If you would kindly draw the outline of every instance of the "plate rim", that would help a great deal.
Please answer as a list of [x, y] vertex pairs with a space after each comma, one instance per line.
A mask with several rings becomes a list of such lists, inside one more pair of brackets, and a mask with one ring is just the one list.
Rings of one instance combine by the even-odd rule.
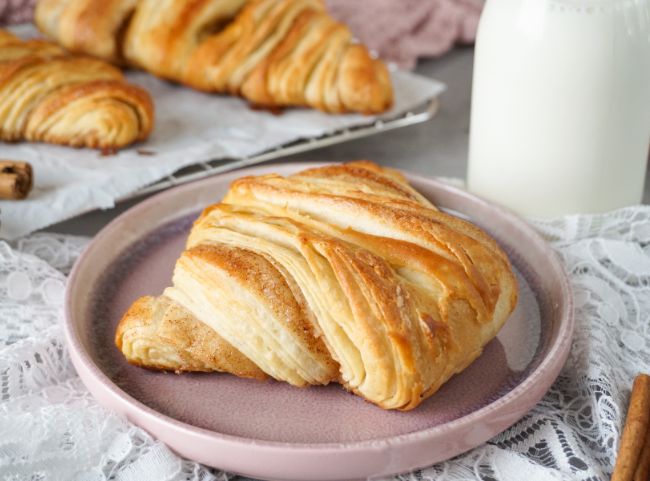
[[[551, 343], [544, 358], [523, 380], [507, 393], [476, 410], [451, 421], [422, 430], [391, 436], [360, 441], [317, 443], [274, 441], [243, 437], [194, 426], [157, 411], [122, 390], [97, 366], [83, 345], [77, 331], [73, 316], [74, 288], [87, 259], [97, 246], [99, 240], [119, 229], [122, 222], [138, 212], [146, 210], [162, 198], [173, 197], [183, 192], [230, 177], [236, 178], [250, 174], [255, 171], [289, 167], [296, 171], [306, 168], [337, 164], [342, 162], [294, 162], [289, 161], [260, 165], [221, 174], [172, 188], [149, 197], [122, 213], [102, 228], [93, 238], [76, 261], [68, 277], [64, 301], [64, 330], [66, 343], [74, 365], [82, 380], [94, 397], [99, 398], [88, 385], [88, 381], [97, 383], [107, 392], [103, 394], [112, 396], [139, 415], [173, 430], [180, 430], [186, 434], [242, 447], [285, 452], [289, 448], [293, 453], [304, 452], [360, 453], [387, 449], [395, 445], [409, 445], [442, 436], [447, 432], [469, 427], [475, 422], [513, 407], [513, 401], [525, 397], [526, 393], [539, 391], [539, 380], [550, 372], [554, 382], [567, 359], [573, 339], [575, 325], [572, 290], [566, 271], [559, 256], [532, 226], [510, 211], [471, 193], [436, 178], [398, 169], [411, 181], [433, 184], [436, 188], [478, 203], [483, 207], [496, 211], [510, 224], [526, 235], [527, 239], [548, 255], [548, 261], [561, 283], [561, 291], [567, 293], [558, 314], [560, 324], [556, 338]], [[516, 403], [518, 410], [525, 406], [525, 413], [540, 400], [552, 383], [533, 396], [534, 401], [526, 404]]]

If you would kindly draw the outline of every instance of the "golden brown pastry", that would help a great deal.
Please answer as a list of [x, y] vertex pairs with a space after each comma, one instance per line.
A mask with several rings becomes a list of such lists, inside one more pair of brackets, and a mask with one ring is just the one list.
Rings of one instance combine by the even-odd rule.
[[89, 54], [119, 64], [122, 60], [121, 45], [129, 19], [139, 0], [102, 0], [89, 2], [52, 0], [43, 0], [38, 3], [35, 14], [35, 18], [41, 31], [57, 41], [64, 47], [72, 52]]
[[198, 320], [188, 311], [165, 296], [154, 297], [146, 296], [136, 301], [125, 314], [116, 334], [118, 346], [131, 362], [149, 368], [180, 372], [184, 371], [205, 372], [219, 371], [233, 373], [240, 377], [263, 379], [267, 377], [259, 368], [225, 341], [217, 332]]
[[125, 82], [120, 70], [100, 60], [66, 54], [60, 47], [41, 40], [22, 41], [8, 32], [0, 30], [0, 139], [6, 141], [24, 140], [49, 142], [77, 147], [116, 149], [145, 138], [149, 135], [153, 124], [153, 105], [148, 94], [140, 88]]
[[204, 91], [241, 95], [254, 104], [267, 107], [292, 106], [307, 106], [334, 113], [353, 111], [371, 114], [386, 111], [392, 105], [392, 89], [389, 74], [384, 64], [370, 55], [366, 47], [355, 42], [347, 26], [333, 20], [327, 13], [322, 0], [88, 0], [39, 0], [34, 18], [40, 29], [69, 50], [91, 54], [116, 63], [127, 63], [144, 69], [158, 76], [179, 82]]
[[[408, 185], [402, 174], [365, 161], [306, 170], [288, 177], [269, 175], [242, 178], [233, 183], [223, 202], [207, 208], [195, 222], [165, 297], [190, 312], [269, 376], [298, 386], [338, 382], [349, 390], [386, 409], [411, 410], [479, 356], [484, 346], [495, 336], [517, 303], [517, 286], [508, 259], [492, 238], [470, 223], [440, 211]], [[125, 315], [115, 338], [119, 348], [124, 325], [147, 325], [151, 316], [144, 312], [138, 316]], [[151, 367], [162, 364], [144, 355], [136, 359], [123, 348], [128, 361]], [[154, 337], [135, 336], [147, 352], [159, 344]], [[210, 352], [210, 345], [204, 345], [201, 352]]]

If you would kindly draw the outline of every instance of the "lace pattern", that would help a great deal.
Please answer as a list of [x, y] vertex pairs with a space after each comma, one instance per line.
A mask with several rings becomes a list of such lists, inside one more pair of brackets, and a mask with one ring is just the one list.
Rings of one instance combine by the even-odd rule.
[[[519, 480], [525, 471], [527, 481], [557, 480], [604, 481], [610, 478], [633, 376], [641, 371], [650, 372], [650, 206], [625, 208], [605, 215], [570, 216], [550, 221], [533, 221], [562, 257], [574, 288], [577, 326], [570, 357], [556, 382], [539, 404], [519, 422], [484, 445], [454, 459], [435, 466], [395, 477], [399, 481], [479, 480], [484, 481]], [[64, 284], [71, 266], [86, 244], [86, 238], [38, 233], [11, 243], [0, 242], [0, 420], [0, 480], [157, 480], [225, 481], [238, 478], [180, 458], [140, 429], [95, 403], [76, 375], [64, 347], [61, 323]]]

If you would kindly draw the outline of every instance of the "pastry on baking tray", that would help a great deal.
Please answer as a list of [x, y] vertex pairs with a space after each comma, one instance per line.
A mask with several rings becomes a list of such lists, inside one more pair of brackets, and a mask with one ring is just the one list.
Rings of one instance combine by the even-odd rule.
[[68, 49], [93, 55], [116, 63], [137, 66], [158, 76], [179, 82], [204, 91], [241, 95], [256, 105], [271, 108], [286, 106], [307, 106], [333, 113], [354, 111], [370, 114], [383, 112], [392, 105], [392, 87], [386, 66], [379, 60], [372, 57], [365, 46], [355, 42], [348, 27], [332, 19], [326, 11], [322, 0], [202, 0], [189, 2], [182, 0], [39, 0], [34, 18], [40, 29]]
[[63, 49], [51, 43], [39, 40], [22, 41], [7, 31], [0, 30], [0, 140], [9, 141], [29, 140], [61, 144], [70, 146], [115, 149], [146, 138], [152, 129], [153, 121], [153, 104], [148, 94], [140, 88], [125, 82], [120, 70], [101, 60], [67, 54]]
[[[341, 383], [345, 388], [386, 409], [411, 410], [479, 356], [484, 346], [495, 336], [517, 303], [517, 284], [508, 260], [495, 241], [473, 224], [442, 212], [414, 190], [400, 173], [365, 161], [309, 169], [290, 176], [266, 175], [235, 180], [223, 201], [206, 208], [194, 224], [185, 249], [176, 264], [171, 285], [160, 298], [140, 298], [124, 316], [116, 333], [116, 343], [129, 362], [142, 366], [180, 371], [223, 371], [246, 377], [270, 377], [298, 386]], [[172, 329], [158, 328], [171, 305], [178, 309]]]

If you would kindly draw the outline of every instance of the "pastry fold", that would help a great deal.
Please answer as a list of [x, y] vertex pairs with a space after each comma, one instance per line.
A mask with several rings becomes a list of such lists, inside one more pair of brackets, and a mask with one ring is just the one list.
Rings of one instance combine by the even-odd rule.
[[348, 27], [332, 19], [326, 11], [323, 0], [75, 0], [39, 0], [34, 19], [42, 31], [68, 49], [93, 55], [115, 63], [137, 66], [159, 76], [208, 92], [227, 93], [244, 97], [257, 106], [272, 108], [287, 106], [308, 106], [332, 113], [357, 112], [372, 114], [383, 112], [390, 108], [393, 98], [390, 76], [384, 63], [372, 57], [367, 48], [354, 40]]
[[[287, 177], [272, 175], [242, 178], [234, 182], [223, 201], [205, 209], [193, 226], [184, 252], [176, 264], [172, 284], [163, 295], [186, 309], [270, 377], [299, 386], [338, 382], [349, 390], [386, 409], [411, 410], [479, 356], [484, 346], [495, 336], [517, 303], [517, 285], [508, 259], [493, 239], [471, 223], [440, 211], [405, 182], [400, 173], [365, 161], [310, 169]], [[145, 357], [136, 360], [123, 349], [128, 361], [153, 366]], [[140, 340], [155, 351], [156, 341], [151, 337]]]
[[0, 31], [0, 139], [7, 141], [27, 140], [61, 144], [77, 147], [115, 149], [146, 138], [151, 130], [153, 122], [153, 105], [148, 94], [140, 88], [127, 83], [118, 69], [105, 62], [91, 58], [67, 55], [59, 46], [39, 40], [23, 41], [5, 31]]
[[125, 314], [116, 334], [116, 342], [118, 347], [133, 364], [154, 369], [182, 372], [228, 372], [244, 378], [264, 379], [268, 377], [257, 366], [235, 349], [215, 331], [199, 320], [189, 311], [166, 296], [151, 297], [146, 295], [134, 303]]

